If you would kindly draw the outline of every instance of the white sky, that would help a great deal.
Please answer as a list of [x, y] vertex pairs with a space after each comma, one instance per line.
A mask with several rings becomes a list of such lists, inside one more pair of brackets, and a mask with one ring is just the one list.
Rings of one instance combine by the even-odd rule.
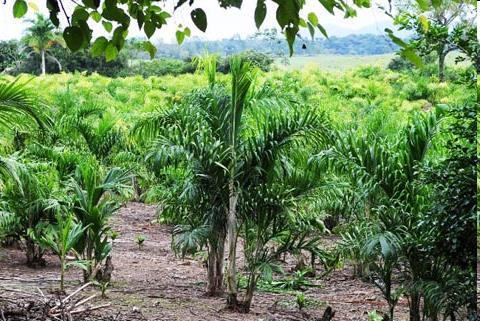
[[[203, 33], [196, 28], [191, 21], [190, 14], [191, 8], [188, 7], [188, 3], [174, 13], [170, 19], [169, 24], [156, 32], [151, 39], [156, 40], [162, 39], [167, 42], [174, 42], [176, 29], [179, 23], [192, 29], [192, 36], [196, 36], [210, 40], [228, 38], [237, 35], [243, 38], [257, 31], [253, 17], [257, 0], [244, 0], [241, 10], [233, 8], [227, 10], [220, 8], [217, 0], [197, 0], [193, 9], [197, 6], [203, 8], [207, 14], [208, 26], [206, 33]], [[329, 35], [342, 36], [353, 33], [363, 33], [367, 32], [382, 33], [385, 26], [390, 24], [390, 20], [377, 6], [377, 1], [373, 1], [371, 9], [357, 9], [358, 17], [345, 19], [340, 11], [334, 17], [330, 14], [320, 5], [319, 1], [308, 0], [302, 13], [304, 17], [313, 10], [319, 18], [319, 22], [326, 28]], [[13, 18], [12, 9], [14, 0], [6, 0], [6, 5], [0, 3], [0, 40], [19, 39], [22, 35], [26, 25], [22, 20]], [[262, 28], [276, 27], [275, 14], [276, 5], [268, 0], [268, 14]], [[129, 32], [129, 36], [144, 36], [143, 32], [139, 31], [136, 22], [132, 22]], [[93, 29], [96, 35], [105, 33], [101, 24], [96, 24], [91, 20], [94, 25]], [[173, 7], [176, 0], [166, 0], [164, 6], [169, 12], [173, 12]], [[45, 0], [26, 0], [36, 4], [45, 13]], [[71, 0], [64, 0], [69, 13], [74, 6]], [[31, 18], [35, 15], [30, 7], [25, 18]], [[60, 12], [61, 24], [66, 24]], [[377, 0], [385, 4], [386, 0]]]

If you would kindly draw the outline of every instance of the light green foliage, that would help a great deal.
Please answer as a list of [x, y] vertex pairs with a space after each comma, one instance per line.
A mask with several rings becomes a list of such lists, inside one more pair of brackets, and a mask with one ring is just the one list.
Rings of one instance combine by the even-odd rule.
[[289, 70], [308, 69], [318, 68], [327, 72], [339, 73], [354, 69], [366, 65], [370, 65], [382, 67], [386, 67], [394, 54], [367, 55], [351, 55], [329, 54], [321, 54], [313, 56], [294, 56], [288, 59], [288, 64], [283, 63], [281, 59], [277, 59], [275, 63], [280, 68]]
[[381, 321], [384, 319], [376, 312], [378, 311], [369, 311], [368, 313], [368, 317], [369, 321]]
[[289, 276], [285, 279], [273, 281], [271, 282], [271, 286], [282, 290], [304, 290], [309, 287], [313, 287], [317, 286], [310, 280], [305, 276], [310, 272], [307, 270], [304, 271], [297, 271], [291, 276]]

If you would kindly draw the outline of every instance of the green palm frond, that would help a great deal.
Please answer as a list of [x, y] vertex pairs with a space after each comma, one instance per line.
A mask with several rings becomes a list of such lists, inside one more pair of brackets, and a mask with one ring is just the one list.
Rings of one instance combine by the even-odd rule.
[[178, 121], [178, 115], [179, 109], [177, 106], [173, 106], [173, 107], [166, 110], [158, 110], [149, 113], [145, 115], [136, 122], [130, 131], [130, 135], [135, 138], [139, 141], [146, 143], [153, 141], [157, 136], [165, 130], [165, 128], [174, 124]]
[[17, 216], [13, 213], [5, 211], [0, 210], [0, 240], [4, 237], [8, 235], [13, 231], [17, 230], [19, 222], [18, 216]]
[[20, 83], [20, 78], [18, 78], [10, 82], [0, 82], [0, 126], [9, 128], [14, 124], [24, 123], [26, 119], [30, 118], [32, 120], [41, 128], [46, 128], [48, 123], [46, 116], [44, 115], [36, 105], [30, 93], [26, 90], [25, 83]]
[[312, 158], [318, 162], [327, 161], [340, 171], [350, 168], [352, 177], [360, 180], [371, 192], [378, 187], [390, 198], [404, 199], [412, 194], [411, 187], [418, 164], [424, 160], [431, 140], [437, 130], [439, 122], [434, 112], [426, 114], [415, 114], [409, 123], [392, 142], [382, 137], [359, 135], [355, 131], [339, 132], [335, 135], [335, 144], [331, 149], [324, 151]]
[[327, 122], [323, 116], [312, 112], [303, 112], [297, 111], [292, 114], [287, 113], [268, 117], [261, 128], [259, 135], [248, 138], [244, 144], [245, 154], [245, 159], [242, 170], [246, 176], [264, 177], [272, 171], [279, 158], [280, 151], [293, 147], [301, 147], [305, 142], [314, 143], [325, 142], [328, 136], [328, 127]]
[[244, 61], [239, 57], [233, 57], [230, 62], [231, 74], [231, 100], [227, 123], [229, 128], [227, 130], [229, 139], [228, 140], [229, 144], [233, 149], [237, 149], [237, 144], [238, 136], [242, 128], [242, 117], [244, 109], [247, 103], [247, 98], [254, 81], [255, 74], [250, 63]]
[[10, 158], [1, 157], [0, 155], [0, 183], [5, 180], [9, 178], [13, 179], [17, 184], [21, 189], [21, 187], [19, 175], [19, 171], [22, 170], [22, 165], [13, 158], [9, 157]]
[[175, 227], [173, 233], [172, 244], [172, 248], [176, 253], [180, 253], [182, 258], [189, 254], [193, 254], [201, 250], [206, 244], [211, 231], [211, 227], [204, 225], [198, 227], [194, 227], [189, 225], [179, 225]]
[[194, 57], [193, 63], [196, 65], [198, 71], [203, 71], [207, 77], [209, 84], [211, 87], [215, 85], [216, 81], [216, 77], [218, 57], [219, 56], [211, 54], [207, 54], [199, 57]]

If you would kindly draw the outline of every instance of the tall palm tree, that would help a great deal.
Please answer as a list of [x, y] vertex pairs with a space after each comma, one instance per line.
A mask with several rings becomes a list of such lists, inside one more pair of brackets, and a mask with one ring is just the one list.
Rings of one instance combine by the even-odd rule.
[[26, 45], [32, 49], [34, 53], [39, 54], [41, 58], [41, 74], [46, 75], [46, 58], [53, 60], [58, 64], [60, 71], [62, 68], [60, 62], [48, 51], [54, 44], [62, 44], [62, 38], [56, 31], [55, 27], [50, 20], [41, 14], [37, 14], [35, 20], [27, 20], [31, 25], [26, 30], [26, 34], [23, 40], [26, 44]]
[[198, 63], [205, 71], [210, 82], [209, 87], [190, 93], [182, 104], [166, 111], [160, 111], [137, 123], [134, 131], [143, 139], [156, 139], [154, 146], [146, 159], [156, 168], [161, 168], [167, 165], [187, 166], [188, 177], [179, 190], [172, 199], [165, 199], [162, 203], [176, 209], [177, 213], [183, 213], [179, 219], [183, 224], [176, 229], [174, 243], [183, 253], [194, 250], [205, 243], [208, 249], [207, 270], [208, 279], [206, 292], [210, 295], [215, 295], [223, 291], [224, 246], [226, 237], [226, 212], [228, 208], [228, 183], [229, 179], [228, 166], [231, 155], [228, 144], [228, 115], [230, 96], [225, 87], [215, 84], [216, 61], [214, 57], [208, 57]]
[[[157, 138], [148, 159], [157, 169], [167, 165], [187, 168], [188, 177], [180, 190], [166, 202], [182, 214], [179, 218], [182, 225], [176, 232], [174, 246], [181, 247], [179, 240], [184, 240], [183, 254], [189, 248], [194, 250], [207, 242], [208, 254], [207, 270], [208, 278], [207, 291], [211, 294], [222, 291], [224, 244], [228, 246], [228, 261], [226, 281], [228, 294], [227, 303], [230, 308], [243, 310], [243, 304], [237, 300], [236, 257], [238, 230], [242, 217], [237, 211], [241, 208], [239, 202], [244, 194], [241, 187], [252, 188], [261, 183], [260, 176], [264, 175], [281, 158], [283, 149], [295, 148], [298, 138], [309, 136], [319, 129], [322, 120], [311, 114], [291, 112], [277, 117], [266, 117], [282, 110], [294, 110], [280, 94], [263, 87], [256, 88], [253, 68], [247, 63], [235, 57], [231, 62], [231, 88], [215, 83], [215, 70], [213, 61], [202, 63], [207, 73], [210, 85], [187, 96], [182, 104], [171, 109], [154, 114], [148, 119], [140, 121], [135, 131], [142, 137]], [[250, 124], [256, 121], [269, 124], [261, 128], [251, 128]]]

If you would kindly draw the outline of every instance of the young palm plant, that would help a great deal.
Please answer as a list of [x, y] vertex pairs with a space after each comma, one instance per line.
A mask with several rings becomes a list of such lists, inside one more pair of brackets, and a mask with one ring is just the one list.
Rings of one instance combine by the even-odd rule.
[[401, 242], [394, 233], [387, 231], [380, 231], [376, 233], [372, 233], [362, 248], [362, 256], [368, 265], [370, 278], [376, 287], [379, 288], [389, 307], [388, 320], [393, 321], [394, 319], [394, 310], [397, 303], [402, 294], [402, 286], [394, 288], [394, 282], [393, 277], [394, 269], [398, 267], [400, 260], [399, 258]]
[[40, 238], [45, 232], [45, 227], [49, 225], [53, 218], [54, 214], [54, 210], [56, 202], [54, 192], [58, 188], [56, 173], [50, 170], [47, 165], [43, 164], [16, 165], [15, 178], [7, 179], [1, 195], [1, 205], [3, 214], [0, 218], [1, 219], [0, 226], [3, 230], [2, 234], [11, 236], [21, 241], [25, 248], [27, 260], [27, 265], [34, 267], [44, 264], [43, 256], [44, 250], [36, 240]]
[[70, 187], [74, 196], [74, 200], [73, 211], [77, 219], [85, 228], [82, 236], [75, 246], [75, 250], [79, 255], [82, 260], [88, 262], [88, 266], [84, 271], [84, 281], [95, 278], [110, 254], [111, 248], [111, 244], [109, 240], [111, 228], [108, 223], [109, 218], [119, 209], [121, 203], [118, 197], [123, 195], [126, 191], [130, 190], [129, 182], [131, 182], [131, 175], [129, 171], [122, 170], [118, 168], [112, 168], [103, 176], [98, 165], [86, 163], [79, 166], [75, 174], [75, 177], [70, 180]]
[[[322, 181], [317, 172], [307, 170], [307, 160], [300, 157], [298, 152], [308, 142], [313, 145], [325, 141], [328, 131], [325, 117], [311, 112], [304, 112], [295, 110], [290, 112], [274, 113], [266, 118], [258, 134], [246, 140], [241, 158], [241, 165], [238, 178], [240, 193], [239, 218], [245, 230], [245, 252], [249, 273], [247, 289], [244, 302], [238, 304], [240, 310], [245, 312], [249, 311], [257, 281], [261, 275], [270, 276], [281, 253], [297, 252], [302, 249], [318, 253], [318, 238], [312, 238], [308, 239], [304, 233], [291, 232], [291, 216], [299, 215], [302, 201], [306, 199], [312, 191], [319, 187]], [[271, 247], [272, 243], [277, 246]]]
[[39, 241], [44, 247], [52, 250], [58, 257], [60, 261], [60, 291], [64, 292], [64, 278], [66, 269], [72, 265], [80, 266], [83, 270], [87, 267], [78, 261], [72, 262], [67, 262], [67, 254], [74, 249], [78, 241], [83, 235], [88, 226], [83, 227], [81, 223], [75, 222], [73, 216], [69, 214], [65, 215], [59, 211], [56, 212], [56, 224], [49, 225], [45, 233], [41, 237]]
[[[361, 238], [359, 248], [363, 248], [373, 239], [380, 239], [381, 233], [389, 233], [396, 242], [396, 255], [407, 268], [403, 270], [405, 290], [410, 302], [410, 321], [419, 321], [421, 294], [417, 286], [409, 286], [417, 283], [422, 278], [422, 274], [428, 267], [428, 262], [422, 259], [421, 238], [417, 227], [421, 222], [421, 213], [425, 211], [427, 190], [418, 184], [418, 166], [425, 160], [432, 137], [436, 134], [439, 121], [437, 111], [424, 114], [415, 114], [408, 125], [403, 128], [393, 139], [371, 135], [367, 137], [357, 135], [353, 132], [342, 133], [338, 135], [335, 145], [329, 150], [316, 156], [321, 159], [330, 159], [338, 170], [350, 175], [363, 186], [365, 196], [372, 214], [368, 219], [377, 226], [380, 234], [373, 234], [366, 238], [363, 233], [358, 234]], [[393, 263], [378, 265], [381, 269], [384, 276], [388, 277], [388, 271], [394, 266]], [[371, 255], [360, 255], [357, 259], [363, 260], [365, 264], [372, 266]], [[388, 295], [389, 306], [394, 302], [393, 297]], [[384, 260], [383, 256], [378, 256], [379, 260]]]
[[[116, 125], [117, 120], [105, 113], [105, 108], [95, 102], [90, 101], [84, 102], [79, 99], [76, 99], [75, 94], [67, 90], [59, 96], [59, 108], [56, 113], [55, 130], [54, 136], [58, 139], [62, 140], [64, 144], [75, 146], [79, 149], [84, 149], [94, 155], [97, 159], [102, 161], [110, 155], [113, 148], [121, 142], [122, 136]], [[74, 96], [68, 98], [63, 96]]]

